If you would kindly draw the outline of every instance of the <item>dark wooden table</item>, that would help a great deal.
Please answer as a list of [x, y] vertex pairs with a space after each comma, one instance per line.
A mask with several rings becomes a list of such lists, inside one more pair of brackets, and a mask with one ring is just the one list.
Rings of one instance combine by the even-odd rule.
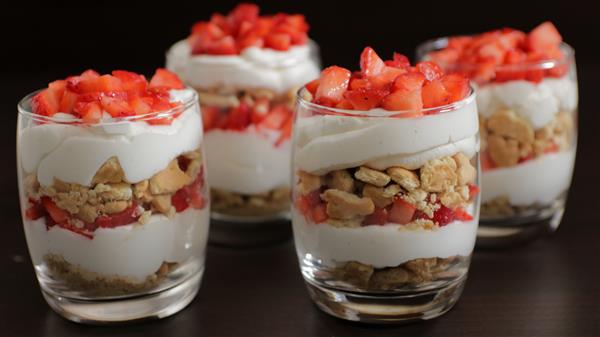
[[501, 250], [476, 250], [466, 288], [457, 306], [443, 317], [427, 322], [395, 327], [375, 327], [345, 322], [322, 313], [311, 303], [302, 282], [292, 241], [275, 246], [245, 250], [234, 250], [209, 246], [206, 272], [201, 290], [190, 306], [175, 316], [159, 321], [119, 327], [92, 327], [70, 323], [52, 312], [41, 296], [28, 255], [18, 210], [17, 189], [15, 170], [15, 105], [19, 98], [47, 82], [51, 77], [25, 81], [8, 76], [0, 79], [2, 97], [0, 105], [4, 120], [1, 126], [0, 145], [3, 155], [0, 167], [0, 184], [3, 192], [0, 198], [0, 269], [2, 273], [0, 280], [0, 336], [195, 336], [479, 336], [600, 336], [600, 204], [599, 200], [600, 156], [597, 152], [600, 120], [595, 101], [597, 81], [600, 76], [600, 67], [580, 67], [580, 124], [579, 147], [575, 177], [563, 223], [555, 235], [524, 245]]

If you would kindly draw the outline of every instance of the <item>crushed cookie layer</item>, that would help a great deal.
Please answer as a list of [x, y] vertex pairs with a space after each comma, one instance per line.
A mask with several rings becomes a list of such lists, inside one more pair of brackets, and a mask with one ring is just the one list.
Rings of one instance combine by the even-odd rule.
[[236, 193], [215, 188], [211, 188], [211, 210], [223, 214], [237, 216], [261, 216], [276, 215], [288, 210], [290, 201], [290, 189], [287, 187], [280, 187], [261, 194], [251, 195]]

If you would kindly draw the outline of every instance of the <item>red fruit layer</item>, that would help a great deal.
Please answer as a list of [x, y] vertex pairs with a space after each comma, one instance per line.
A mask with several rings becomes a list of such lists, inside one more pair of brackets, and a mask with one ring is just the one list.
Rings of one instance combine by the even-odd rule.
[[352, 72], [347, 69], [336, 66], [332, 66], [323, 70], [319, 79], [310, 82], [305, 87], [313, 96], [313, 102], [323, 105], [343, 109], [365, 111], [376, 108], [380, 108], [391, 111], [411, 111], [396, 115], [398, 117], [413, 117], [422, 115], [422, 109], [443, 106], [463, 99], [468, 96], [470, 90], [467, 78], [456, 74], [446, 75], [438, 65], [432, 62], [421, 62], [412, 67], [407, 58], [403, 55], [395, 53], [392, 60], [383, 61], [371, 47], [366, 47], [360, 56], [360, 71]]
[[268, 48], [284, 52], [294, 45], [304, 45], [308, 40], [307, 34], [309, 27], [303, 15], [297, 14], [290, 15], [281, 13], [271, 16], [259, 16], [259, 7], [253, 4], [239, 4], [226, 16], [217, 13], [213, 14], [210, 20], [197, 22], [192, 28], [188, 41], [193, 55], [203, 54], [218, 55], [234, 55], [238, 54], [247, 47], [255, 47]]
[[[180, 106], [180, 103], [170, 102], [169, 90], [185, 88], [181, 80], [173, 73], [165, 69], [158, 68], [149, 83], [144, 76], [131, 72], [119, 70], [113, 71], [111, 75], [101, 75], [92, 70], [88, 70], [77, 76], [71, 76], [64, 80], [59, 80], [52, 82], [32, 99], [32, 112], [36, 114], [51, 117], [59, 112], [72, 115], [83, 120], [83, 122], [91, 124], [99, 122], [104, 111], [116, 118], [121, 117], [141, 115], [153, 112], [166, 110]], [[149, 124], [170, 124], [173, 116], [149, 120]]]
[[[492, 31], [472, 36], [459, 36], [449, 38], [447, 47], [441, 50], [429, 53], [430, 58], [444, 66], [448, 70], [460, 72], [480, 83], [491, 82], [502, 82], [514, 80], [525, 80], [538, 83], [545, 77], [562, 77], [568, 70], [568, 65], [564, 63], [564, 56], [560, 48], [562, 37], [551, 22], [544, 22], [527, 34], [521, 31], [508, 28]], [[526, 66], [545, 60], [551, 60], [558, 61], [558, 65], [550, 69], [534, 69], [528, 70]], [[526, 65], [516, 69], [511, 69], [505, 66], [517, 66]]]
[[203, 123], [205, 132], [215, 129], [243, 131], [251, 125], [255, 125], [258, 130], [277, 130], [281, 132], [276, 142], [276, 146], [280, 144], [291, 137], [293, 118], [293, 111], [288, 108], [286, 104], [272, 104], [266, 99], [257, 99], [251, 107], [242, 101], [238, 107], [224, 109], [211, 106], [202, 106]]
[[[50, 197], [42, 197], [40, 201], [29, 200], [30, 206], [25, 212], [25, 216], [27, 220], [36, 220], [45, 216], [46, 226], [48, 229], [54, 226], [58, 226], [89, 238], [93, 240], [94, 231], [99, 228], [113, 228], [128, 225], [137, 222], [141, 214], [138, 209], [138, 205], [135, 200], [130, 207], [121, 212], [109, 215], [98, 216], [93, 223], [83, 223], [83, 227], [76, 227], [73, 223], [71, 216], [68, 212], [58, 207]], [[196, 180], [192, 183], [182, 188], [173, 194], [171, 201], [177, 213], [181, 212], [191, 207], [195, 209], [201, 209], [205, 207], [206, 202], [202, 192], [204, 181], [204, 174], [202, 169], [201, 169]], [[146, 208], [150, 205], [144, 205]]]

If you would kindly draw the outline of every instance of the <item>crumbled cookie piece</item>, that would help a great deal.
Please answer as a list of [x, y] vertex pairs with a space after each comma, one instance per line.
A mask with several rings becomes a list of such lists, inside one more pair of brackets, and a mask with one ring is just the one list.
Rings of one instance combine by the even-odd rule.
[[93, 185], [101, 183], [118, 183], [124, 180], [124, 172], [117, 158], [118, 157], [111, 157], [104, 163], [96, 173], [92, 180]]
[[399, 193], [401, 190], [400, 186], [396, 184], [392, 184], [384, 188], [374, 186], [369, 184], [365, 184], [363, 188], [362, 193], [363, 197], [371, 198], [376, 207], [381, 208], [385, 207], [389, 205], [393, 202], [394, 196]]
[[147, 180], [143, 180], [143, 181], [136, 183], [133, 187], [133, 194], [134, 194], [136, 198], [141, 199], [148, 190], [149, 185], [149, 181]]
[[334, 227], [343, 228], [358, 228], [362, 226], [362, 223], [364, 219], [364, 217], [354, 217], [356, 218], [346, 219], [337, 219], [331, 218], [327, 219], [327, 224]]
[[389, 167], [386, 171], [393, 181], [397, 183], [402, 187], [408, 191], [411, 191], [420, 187], [420, 181], [418, 175], [414, 172], [410, 170], [400, 167]]
[[199, 100], [201, 105], [212, 106], [220, 108], [235, 108], [239, 106], [240, 102], [236, 95], [228, 94], [222, 94], [212, 93], [204, 91], [199, 91], [198, 94]]
[[516, 140], [521, 143], [533, 143], [534, 137], [534, 131], [530, 124], [523, 118], [518, 115], [511, 109], [500, 109], [493, 113], [488, 119], [486, 123], [488, 131], [494, 134]]
[[361, 263], [352, 261], [354, 262], [349, 262], [344, 265], [342, 273], [342, 279], [347, 282], [356, 286], [365, 288], [368, 287], [369, 281], [374, 272], [374, 269], [372, 265], [368, 265]]
[[442, 192], [447, 190], [456, 185], [458, 180], [456, 172], [457, 166], [455, 161], [450, 156], [437, 159], [433, 159], [429, 161], [423, 166], [420, 169], [421, 188], [428, 192]]
[[152, 206], [159, 212], [164, 214], [168, 213], [172, 206], [171, 201], [171, 195], [158, 195], [153, 198], [152, 202]]
[[128, 208], [130, 205], [130, 203], [124, 200], [119, 200], [121, 201], [113, 201], [107, 202], [103, 205], [102, 210], [104, 213], [109, 214], [113, 214], [121, 212]]
[[347, 192], [352, 192], [354, 189], [355, 183], [354, 185], [354, 180], [351, 174], [346, 170], [336, 170], [331, 173], [331, 177], [328, 185], [332, 188], [340, 190]]
[[176, 159], [169, 163], [168, 167], [154, 175], [149, 181], [149, 186], [150, 192], [154, 195], [166, 194], [173, 193], [191, 182], [189, 177], [181, 170]]
[[146, 224], [149, 220], [152, 213], [151, 211], [143, 211], [139, 218], [138, 217], [138, 222], [143, 225], [144, 224]]
[[132, 193], [131, 185], [126, 183], [115, 183], [111, 184], [103, 184], [109, 188], [103, 191], [98, 195], [101, 199], [103, 201], [130, 200], [131, 200], [133, 196], [133, 191]]
[[272, 90], [264, 88], [253, 88], [251, 89], [247, 89], [246, 92], [255, 98], [264, 98], [270, 101], [271, 101], [276, 97], [276, 93]]
[[440, 196], [440, 200], [443, 205], [451, 209], [455, 209], [467, 201], [462, 197], [462, 195], [461, 194], [453, 190], [449, 190], [451, 191], [446, 191], [441, 193]]
[[298, 172], [299, 182], [297, 187], [300, 194], [306, 194], [318, 189], [322, 186], [322, 181], [320, 176], [314, 175], [300, 170]]
[[386, 173], [363, 166], [361, 166], [354, 174], [355, 178], [366, 183], [371, 184], [375, 186], [381, 187], [385, 186], [390, 182], [391, 178]]
[[369, 285], [371, 288], [383, 290], [391, 290], [403, 286], [411, 280], [411, 274], [406, 270], [400, 267], [390, 268], [386, 269], [378, 270], [372, 275]]
[[439, 228], [439, 226], [435, 224], [432, 220], [428, 219], [416, 219], [412, 221], [404, 226], [405, 228], [413, 230], [418, 229], [431, 230], [437, 228]]
[[79, 208], [79, 212], [77, 215], [78, 218], [88, 223], [94, 223], [98, 215], [98, 208], [93, 206], [89, 204], [84, 204]]
[[431, 281], [433, 278], [432, 271], [435, 267], [437, 263], [437, 258], [418, 258], [405, 263], [405, 268], [410, 271], [416, 276], [413, 281], [417, 281], [416, 283]]
[[507, 139], [503, 137], [493, 134], [489, 134], [487, 141], [488, 153], [495, 164], [499, 167], [506, 167], [513, 166], [517, 164], [521, 155], [518, 141], [514, 139]]
[[454, 161], [456, 162], [457, 170], [457, 177], [459, 185], [464, 185], [471, 184], [475, 182], [476, 174], [476, 169], [471, 163], [468, 157], [460, 152], [453, 156]]
[[327, 189], [321, 196], [322, 199], [327, 202], [326, 210], [329, 217], [336, 219], [354, 219], [354, 218], [368, 215], [374, 212], [375, 208], [373, 201], [370, 199], [365, 197], [361, 198], [353, 194], [339, 190], [333, 189]]

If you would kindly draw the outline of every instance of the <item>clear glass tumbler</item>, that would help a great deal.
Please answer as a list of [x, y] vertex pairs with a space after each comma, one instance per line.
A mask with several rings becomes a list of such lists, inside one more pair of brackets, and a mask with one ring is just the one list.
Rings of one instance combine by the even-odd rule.
[[238, 55], [192, 55], [188, 41], [184, 40], [173, 45], [167, 54], [167, 66], [198, 92], [203, 114], [208, 177], [211, 188], [213, 226], [210, 235], [210, 242], [231, 246], [250, 246], [280, 241], [291, 236], [289, 224], [291, 136], [295, 99], [298, 88], [319, 75], [318, 46], [312, 40], [301, 46], [293, 46], [289, 51], [279, 51], [255, 47], [245, 49]]
[[23, 224], [29, 250], [42, 293], [48, 303], [56, 312], [73, 321], [98, 324], [124, 322], [169, 316], [179, 311], [192, 301], [199, 288], [203, 272], [209, 225], [209, 203], [202, 146], [202, 122], [196, 93], [190, 89], [178, 90], [185, 98], [180, 106], [169, 110], [87, 124], [71, 115], [59, 113], [51, 117], [32, 113], [32, 99], [36, 93], [26, 96], [18, 105], [17, 144], [18, 179]]
[[349, 320], [373, 323], [392, 323], [434, 318], [446, 312], [457, 302], [465, 283], [477, 231], [479, 208], [478, 185], [478, 159], [479, 145], [477, 108], [473, 91], [465, 99], [441, 107], [425, 109], [421, 112], [405, 111], [394, 112], [377, 109], [366, 111], [345, 110], [321, 106], [303, 98], [309, 93], [303, 88], [299, 93], [294, 126], [293, 155], [292, 222], [299, 263], [311, 297], [322, 310], [335, 316]]
[[[560, 47], [564, 58], [560, 59], [497, 66], [489, 70], [494, 73], [482, 81], [475, 64], [445, 64], [434, 58], [446, 71], [470, 75], [476, 86], [480, 123], [482, 180], [481, 222], [479, 228], [477, 244], [484, 246], [502, 246], [525, 241], [556, 230], [561, 222], [574, 167], [577, 142], [577, 122], [578, 90], [574, 50], [563, 42]], [[440, 38], [422, 44], [417, 51], [418, 59], [428, 59], [431, 52], [444, 49], [448, 43], [448, 38]]]

